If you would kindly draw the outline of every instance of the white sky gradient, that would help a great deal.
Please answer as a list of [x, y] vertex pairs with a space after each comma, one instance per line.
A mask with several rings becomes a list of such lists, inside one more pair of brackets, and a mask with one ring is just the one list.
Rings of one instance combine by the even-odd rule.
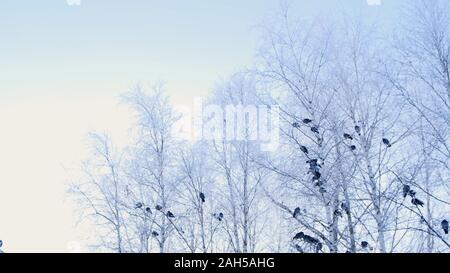
[[[68, 244], [83, 237], [83, 228], [76, 228], [74, 207], [67, 195], [67, 186], [71, 179], [76, 179], [80, 162], [87, 157], [87, 133], [91, 131], [110, 132], [116, 142], [126, 143], [127, 131], [131, 124], [130, 111], [119, 103], [118, 96], [138, 83], [148, 86], [159, 81], [167, 81], [167, 88], [176, 103], [191, 103], [192, 96], [205, 95], [213, 88], [218, 79], [252, 63], [260, 34], [257, 25], [280, 5], [277, 0], [211, 1], [82, 0], [80, 6], [68, 6], [64, 0], [1, 0], [0, 6], [0, 236], [6, 252], [69, 252]], [[392, 16], [392, 0], [382, 0], [382, 6], [369, 7], [365, 0], [345, 0], [348, 9], [369, 14], [374, 17], [387, 20]], [[337, 0], [294, 0], [299, 16], [332, 10], [343, 5]]]

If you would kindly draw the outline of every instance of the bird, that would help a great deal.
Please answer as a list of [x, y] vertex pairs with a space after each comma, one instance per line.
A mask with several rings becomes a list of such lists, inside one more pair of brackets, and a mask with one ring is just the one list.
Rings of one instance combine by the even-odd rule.
[[0, 248], [3, 246], [3, 242], [4, 241], [0, 240]]
[[320, 187], [319, 192], [323, 194], [327, 192], [325, 188], [324, 187]]
[[384, 144], [388, 147], [391, 147], [392, 146], [390, 142], [387, 138], [383, 138], [382, 140], [383, 144]]
[[441, 223], [442, 228], [445, 234], [448, 234], [449, 232], [449, 223], [448, 221], [444, 219]]
[[152, 212], [150, 208], [151, 207], [146, 207], [145, 212], [146, 210], [146, 212], [151, 214]]
[[404, 185], [403, 188], [403, 197], [406, 198], [406, 197], [410, 192], [411, 189], [409, 185]]
[[312, 122], [312, 120], [308, 118], [306, 118], [301, 121], [305, 124], [308, 124]]
[[292, 126], [295, 128], [299, 129], [300, 128], [300, 124], [298, 122], [294, 122], [293, 124], [292, 122]]
[[202, 192], [200, 192], [199, 195], [200, 198], [203, 203], [205, 202], [205, 194]]
[[320, 180], [318, 181], [313, 185], [316, 187], [320, 187], [321, 188], [324, 184], [324, 182]]
[[361, 128], [359, 126], [355, 126], [354, 128], [357, 134], [360, 134], [361, 132]]
[[342, 219], [342, 212], [340, 210], [336, 209], [334, 212], [334, 215], [337, 217], [341, 217]]
[[135, 209], [139, 209], [143, 207], [143, 203], [142, 202], [138, 202], [137, 204], [136, 202]]
[[167, 211], [166, 216], [170, 218], [175, 218], [175, 216], [171, 211]]
[[296, 218], [300, 215], [301, 211], [299, 207], [295, 208], [295, 209], [293, 213], [293, 217]]
[[308, 164], [309, 164], [309, 171], [312, 172], [319, 171], [319, 168], [321, 168], [321, 166], [322, 165], [318, 164], [318, 160], [316, 159], [312, 159], [305, 162]]
[[350, 148], [353, 152], [354, 151], [358, 148], [354, 145], [351, 145]]
[[311, 160], [307, 160], [306, 163], [309, 164], [311, 165], [309, 166], [318, 166], [318, 159], [309, 159]]
[[300, 149], [303, 153], [308, 154], [309, 153], [308, 149], [304, 146], [300, 146]]
[[155, 208], [156, 210], [161, 211], [163, 207], [160, 205], [156, 205]]
[[159, 233], [155, 231], [152, 231], [152, 235], [155, 237], [159, 236]]
[[308, 243], [311, 244], [319, 244], [320, 242], [319, 240], [308, 235], [304, 235], [303, 240]]
[[422, 206], [422, 208], [424, 204], [425, 203], [420, 200], [414, 197], [411, 199], [411, 203], [416, 206]]
[[321, 177], [321, 173], [317, 171], [314, 171], [313, 174], [313, 180], [315, 181], [320, 179]]
[[311, 131], [317, 134], [319, 134], [319, 132], [318, 128], [313, 126], [313, 127], [310, 128]]
[[299, 240], [304, 238], [305, 234], [302, 232], [300, 232], [296, 234], [293, 238], [293, 240]]
[[361, 244], [362, 249], [363, 248], [367, 248], [369, 244], [368, 243], [367, 241], [362, 241]]
[[224, 216], [222, 212], [218, 213], [213, 213], [213, 215], [218, 221], [222, 221], [222, 220]]
[[346, 133], [344, 133], [343, 136], [344, 138], [349, 140], [353, 140], [353, 138], [350, 134]]

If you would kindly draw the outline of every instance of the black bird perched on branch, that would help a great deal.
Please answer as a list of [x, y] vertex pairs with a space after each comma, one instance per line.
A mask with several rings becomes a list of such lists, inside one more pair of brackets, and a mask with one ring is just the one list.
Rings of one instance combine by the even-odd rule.
[[167, 212], [166, 216], [170, 218], [175, 218], [175, 216], [171, 211], [167, 211]]
[[313, 174], [313, 180], [316, 181], [320, 179], [321, 177], [321, 173], [317, 171], [314, 171]]
[[342, 219], [342, 212], [340, 210], [336, 209], [334, 212], [334, 215], [337, 217], [341, 217]]
[[357, 134], [359, 135], [361, 132], [361, 128], [359, 126], [355, 126], [354, 128]]
[[143, 203], [142, 202], [138, 202], [137, 204], [136, 202], [135, 209], [139, 209], [143, 207]]
[[406, 198], [406, 197], [410, 192], [411, 189], [409, 185], [404, 185], [403, 188], [403, 197]]
[[425, 203], [420, 200], [414, 197], [411, 199], [411, 203], [416, 206], [422, 206], [422, 208], [424, 204]]
[[199, 196], [202, 202], [204, 203], [205, 201], [205, 194], [202, 192], [200, 192]]
[[221, 212], [219, 213], [213, 213], [213, 215], [218, 221], [222, 221], [222, 220], [224, 216], [225, 215]]
[[367, 248], [369, 244], [368, 243], [367, 241], [362, 241], [361, 244], [362, 249], [363, 248]]
[[300, 124], [296, 122], [295, 121], [292, 125], [293, 127], [299, 129], [300, 128]]
[[155, 237], [159, 236], [159, 233], [155, 231], [152, 231], [152, 235]]
[[318, 160], [316, 159], [312, 159], [305, 162], [309, 164], [309, 171], [312, 172], [318, 172], [320, 167], [322, 166], [319, 163], [318, 165]]
[[156, 205], [155, 208], [156, 210], [161, 211], [163, 207], [160, 205]]
[[351, 145], [350, 148], [353, 152], [354, 151], [358, 148], [354, 145]]
[[320, 180], [318, 181], [314, 184], [315, 187], [319, 187], [319, 188], [323, 187], [324, 183], [324, 182]]
[[349, 140], [353, 140], [353, 138], [350, 134], [346, 133], [344, 133], [343, 136], [344, 138]]
[[311, 131], [317, 134], [319, 134], [319, 132], [318, 128], [313, 126], [313, 127], [310, 128]]
[[304, 146], [300, 146], [300, 149], [303, 153], [308, 154], [309, 153], [308, 149]]
[[295, 209], [293, 213], [293, 217], [296, 218], [300, 215], [301, 211], [299, 207], [295, 208]]
[[445, 234], [448, 234], [449, 232], [449, 223], [448, 221], [444, 219], [441, 223], [442, 228]]
[[391, 145], [389, 140], [385, 138], [382, 139], [383, 144], [387, 146], [387, 147], [391, 147], [393, 145]]
[[146, 209], [145, 209], [147, 213], [150, 213], [151, 215], [152, 212], [150, 208], [151, 207], [146, 207]]
[[306, 118], [301, 121], [305, 124], [308, 124], [312, 122], [312, 120], [308, 118]]
[[300, 232], [296, 234], [293, 238], [293, 240], [299, 240], [304, 238], [305, 234], [302, 232]]
[[303, 240], [308, 243], [311, 244], [319, 244], [320, 242], [319, 240], [308, 235], [304, 235]]

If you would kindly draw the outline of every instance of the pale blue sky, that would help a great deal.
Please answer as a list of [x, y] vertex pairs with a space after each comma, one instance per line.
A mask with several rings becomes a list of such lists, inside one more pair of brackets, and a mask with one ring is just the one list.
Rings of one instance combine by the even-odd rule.
[[[118, 142], [127, 140], [127, 129], [130, 125], [129, 111], [116, 103], [117, 96], [139, 82], [147, 85], [164, 80], [170, 93], [180, 100], [188, 100], [190, 96], [206, 94], [220, 78], [251, 64], [259, 42], [260, 32], [257, 26], [280, 6], [277, 0], [82, 0], [81, 6], [68, 6], [65, 0], [0, 0], [0, 225], [0, 235], [6, 251], [67, 251], [67, 244], [84, 236], [74, 225], [73, 204], [67, 199], [65, 183], [77, 176], [77, 166], [86, 156], [85, 136], [90, 130], [109, 131]], [[368, 6], [365, 0], [293, 0], [296, 16], [310, 17], [319, 13], [335, 15], [344, 10], [355, 16], [361, 13], [363, 18], [390, 24], [395, 22], [395, 5], [408, 0], [382, 0], [381, 6]]]
[[[166, 82], [171, 92], [201, 94], [207, 93], [219, 76], [224, 77], [241, 67], [251, 64], [260, 32], [257, 26], [281, 5], [278, 0], [213, 0], [174, 0], [170, 1], [154, 0], [81, 0], [81, 6], [68, 6], [65, 0], [1, 0], [0, 5], [0, 99], [6, 97], [54, 94], [73, 95], [77, 93], [115, 93], [125, 90], [137, 82], [150, 83], [161, 80]], [[303, 16], [340, 10], [351, 10], [353, 14], [362, 12], [383, 20], [389, 17], [392, 11], [392, 3], [400, 0], [382, 0], [382, 6], [368, 6], [365, 0], [298, 0], [293, 2], [298, 15]]]

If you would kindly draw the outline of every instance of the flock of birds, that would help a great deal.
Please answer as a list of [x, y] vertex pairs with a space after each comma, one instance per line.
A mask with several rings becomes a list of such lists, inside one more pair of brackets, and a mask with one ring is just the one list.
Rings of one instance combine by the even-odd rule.
[[[325, 182], [322, 178], [321, 168], [324, 163], [322, 159], [312, 158], [310, 157], [308, 148], [306, 146], [300, 145], [299, 149], [305, 154], [308, 159], [305, 163], [309, 164], [309, 169], [308, 173], [312, 175], [312, 179], [314, 186], [318, 188], [320, 193], [322, 194], [326, 193]], [[301, 241], [314, 247], [315, 251], [318, 252], [323, 248], [322, 244], [319, 239], [313, 237], [305, 234], [304, 232], [299, 232], [293, 237], [293, 241], [297, 242]], [[411, 196], [411, 203], [416, 206], [423, 206], [424, 202], [417, 198], [416, 193], [409, 185], [404, 185], [403, 190], [403, 197]], [[318, 135], [320, 134], [318, 126], [313, 125], [313, 119], [306, 118], [301, 121], [305, 126], [309, 127], [312, 132], [316, 135], [320, 145], [322, 138]], [[358, 148], [351, 142], [355, 139], [350, 133], [344, 133], [343, 136], [344, 140], [349, 143], [349, 147], [351, 151], [355, 151]], [[441, 227], [445, 234], [448, 234], [449, 230], [449, 223], [445, 218], [441, 223]], [[382, 138], [382, 143], [388, 148], [392, 147], [390, 140], [386, 138]], [[298, 207], [294, 209], [293, 216], [295, 219], [302, 213], [301, 209]], [[341, 209], [347, 213], [350, 213], [347, 204], [341, 202]], [[362, 241], [360, 245], [362, 249], [370, 248], [368, 241]], [[357, 134], [361, 137], [361, 127], [357, 125], [353, 128]], [[295, 129], [299, 129], [302, 127], [298, 121], [291, 124]], [[338, 209], [334, 211], [334, 215], [342, 217], [342, 212]], [[304, 252], [302, 248], [299, 244], [295, 244], [295, 248], [300, 252]]]
[[[142, 210], [145, 214], [151, 214], [153, 213], [151, 208], [147, 206], [142, 202], [137, 202], [134, 207], [134, 208], [138, 210]], [[174, 213], [169, 210], [165, 211], [162, 205], [157, 204], [155, 207], [155, 210], [160, 212], [164, 214], [167, 218], [174, 218], [176, 217]], [[220, 222], [224, 219], [224, 214], [221, 212], [217, 212], [212, 214], [213, 217]], [[206, 202], [206, 198], [205, 193], [201, 192], [197, 195], [201, 203], [202, 204]], [[160, 235], [157, 231], [152, 231], [152, 236], [157, 237]]]

